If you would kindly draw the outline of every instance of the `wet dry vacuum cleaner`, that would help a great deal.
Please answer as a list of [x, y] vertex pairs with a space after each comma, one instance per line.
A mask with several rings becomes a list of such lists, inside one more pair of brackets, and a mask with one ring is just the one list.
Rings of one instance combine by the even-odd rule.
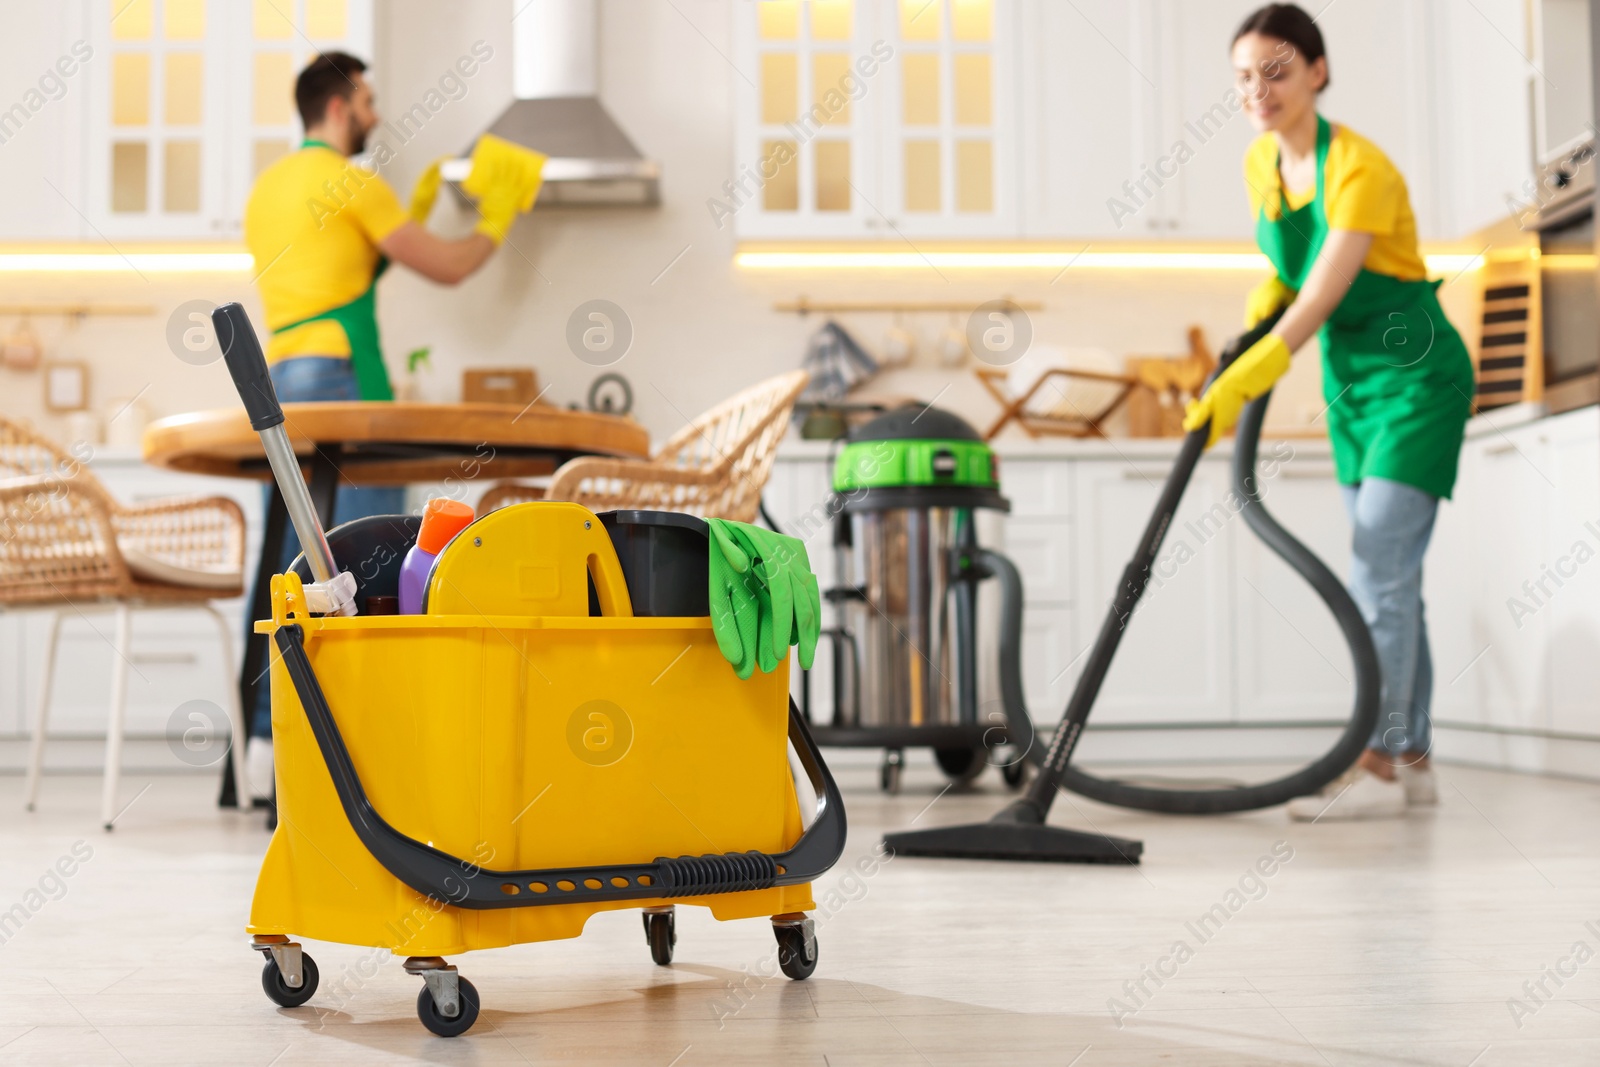
[[[1072, 862], [1137, 863], [1143, 848], [1139, 841], [1045, 825], [1058, 788], [1121, 807], [1175, 814], [1215, 814], [1267, 808], [1319, 790], [1349, 767], [1364, 749], [1379, 714], [1380, 670], [1368, 627], [1344, 586], [1322, 561], [1273, 519], [1262, 502], [1254, 468], [1269, 392], [1245, 407], [1237, 429], [1231, 481], [1249, 529], [1311, 585], [1334, 616], [1349, 647], [1354, 669], [1353, 715], [1327, 753], [1291, 774], [1256, 784], [1203, 788], [1160, 787], [1095, 776], [1070, 763], [1117, 648], [1150, 579], [1157, 555], [1208, 439], [1209, 424], [1187, 434], [1131, 560], [1123, 573], [1085, 667], [1047, 746], [1036, 741], [1021, 682], [1023, 584], [1016, 567], [1003, 554], [978, 546], [971, 521], [974, 508], [1007, 509], [987, 447], [959, 420], [931, 409], [896, 412], [865, 427], [841, 453], [834, 479], [846, 531], [836, 541], [861, 538], [867, 581], [835, 590], [830, 600], [853, 605], [854, 618], [829, 635], [835, 646], [835, 724], [818, 731], [822, 744], [932, 744], [947, 774], [971, 768], [957, 765], [960, 750], [968, 751], [981, 771], [983, 754], [997, 742], [1018, 746], [1038, 771], [1024, 794], [985, 823], [886, 834], [885, 843], [899, 855]], [[1005, 719], [1003, 731], [976, 720], [976, 589], [991, 577], [1000, 589], [999, 679]], [[1218, 363], [1220, 372], [1276, 324], [1272, 318], [1227, 346]]]
[[[976, 587], [984, 572], [963, 562], [976, 547], [975, 512], [986, 509], [1007, 513], [1011, 504], [1000, 494], [996, 459], [977, 431], [958, 417], [933, 407], [909, 406], [884, 413], [856, 429], [833, 462], [833, 547], [839, 584], [825, 592], [838, 623], [822, 632], [833, 653], [831, 721], [813, 728], [821, 745], [884, 749], [880, 780], [884, 792], [897, 792], [905, 748], [930, 747], [942, 771], [955, 783], [976, 778], [1010, 737], [1004, 723], [979, 718]], [[1019, 748], [1013, 758], [998, 761], [1010, 786], [1020, 785], [1023, 767]], [[810, 687], [802, 689], [802, 702], [809, 715]]]

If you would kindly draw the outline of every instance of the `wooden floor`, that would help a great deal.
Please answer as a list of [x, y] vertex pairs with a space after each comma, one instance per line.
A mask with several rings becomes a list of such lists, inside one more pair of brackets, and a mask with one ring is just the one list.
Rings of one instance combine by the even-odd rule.
[[[677, 964], [652, 966], [636, 912], [599, 915], [581, 939], [458, 957], [485, 1002], [477, 1027], [455, 1041], [430, 1037], [414, 1017], [419, 982], [373, 951], [312, 943], [324, 992], [302, 1009], [280, 1010], [266, 1000], [242, 928], [265, 835], [255, 820], [213, 808], [208, 778], [129, 776], [123, 796], [132, 802], [109, 835], [96, 828], [97, 779], [49, 778], [39, 814], [21, 813], [19, 778], [0, 779], [0, 1064], [300, 1064], [305, 1063], [578, 1064], [1077, 1065], [1433, 1064], [1460, 1066], [1600, 1064], [1600, 785], [1449, 768], [1440, 810], [1387, 823], [1290, 825], [1281, 810], [1211, 820], [1142, 816], [1065, 800], [1054, 820], [1145, 839], [1147, 861], [1138, 868], [1035, 866], [894, 859], [865, 876], [840, 873], [872, 851], [884, 829], [983, 818], [1003, 800], [992, 774], [974, 793], [944, 793], [932, 765], [914, 766], [899, 798], [878, 795], [874, 763], [839, 760], [853, 830], [845, 861], [817, 890], [833, 911], [818, 922], [820, 966], [808, 982], [763, 977], [773, 941], [765, 922], [714, 923], [700, 908], [679, 908]], [[76, 844], [81, 861], [59, 883], [45, 876]]]

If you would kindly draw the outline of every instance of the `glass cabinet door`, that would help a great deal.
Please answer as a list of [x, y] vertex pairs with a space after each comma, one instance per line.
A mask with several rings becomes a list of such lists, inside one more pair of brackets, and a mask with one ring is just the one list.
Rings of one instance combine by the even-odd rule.
[[1016, 217], [1012, 98], [1016, 74], [1011, 20], [1013, 4], [1003, 0], [894, 0], [887, 4], [888, 32], [896, 50], [898, 70], [887, 84], [883, 127], [883, 208], [894, 228], [908, 235], [969, 236], [1015, 236]]
[[720, 226], [732, 218], [741, 237], [796, 238], [930, 236], [1016, 236], [1012, 120], [1014, 34], [1011, 29], [1015, 0], [763, 0], [736, 6], [736, 64], [740, 72], [736, 114], [737, 172], [706, 206]]
[[706, 207], [719, 228], [733, 224], [739, 233], [779, 237], [857, 237], [872, 214], [875, 188], [870, 132], [873, 128], [872, 97], [893, 74], [883, 42], [874, 43], [874, 0], [765, 0], [735, 5], [736, 33], [741, 43], [737, 78], [735, 171], [720, 189], [713, 190]]
[[90, 168], [85, 216], [106, 235], [191, 237], [220, 235], [224, 195], [220, 132], [225, 126], [223, 107], [225, 33], [216, 0], [100, 0], [93, 7], [90, 26], [96, 59], [104, 55], [102, 79], [92, 82]]
[[302, 135], [293, 100], [294, 78], [317, 52], [338, 49], [369, 57], [372, 38], [372, 0], [91, 0], [89, 22], [95, 62], [85, 67], [93, 77], [89, 118], [87, 202], [82, 214], [104, 237], [238, 239], [246, 200], [256, 174], [299, 144]]

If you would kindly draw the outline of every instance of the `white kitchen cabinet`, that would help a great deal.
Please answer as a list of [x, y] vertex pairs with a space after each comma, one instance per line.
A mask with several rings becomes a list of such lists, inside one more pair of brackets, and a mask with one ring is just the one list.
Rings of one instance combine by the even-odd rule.
[[1072, 520], [1069, 514], [1051, 517], [1021, 518], [1014, 516], [1005, 523], [1004, 551], [1024, 577], [1025, 602], [1029, 605], [1066, 607], [1072, 605], [1074, 573]]
[[1232, 36], [1245, 17], [1260, 5], [1254, 0], [1210, 0], [1202, 5], [1182, 0], [1157, 0], [1153, 20], [1153, 69], [1160, 72], [1157, 90], [1152, 93], [1153, 134], [1146, 146], [1146, 172], [1161, 180], [1160, 197], [1150, 211], [1159, 219], [1150, 232], [1200, 239], [1253, 241], [1255, 228], [1242, 175], [1242, 163], [1246, 149], [1257, 134], [1243, 110], [1230, 58]]
[[[1231, 36], [1255, 0], [993, 0], [993, 41], [980, 43], [906, 41], [899, 20], [927, 0], [850, 0], [804, 5], [771, 0], [735, 8], [742, 69], [758, 72], [759, 85], [737, 84], [738, 199], [736, 219], [740, 238], [932, 237], [1063, 240], [1251, 240], [1254, 229], [1240, 172], [1244, 151], [1256, 134], [1233, 91]], [[1423, 239], [1459, 239], [1503, 217], [1508, 198], [1523, 197], [1531, 169], [1527, 48], [1521, 0], [1339, 0], [1318, 15], [1331, 53], [1332, 81], [1320, 109], [1378, 144], [1405, 174]], [[857, 59], [886, 44], [895, 51], [845, 115], [810, 133], [783, 117], [809, 109], [820, 84], [801, 15], [792, 42], [761, 39], [759, 18], [809, 9], [853, 12], [852, 38], [826, 48], [848, 49]], [[982, 52], [991, 64], [989, 121], [980, 126], [950, 125], [961, 106], [951, 73], [961, 48]], [[991, 144], [993, 199], [986, 210], [962, 210], [960, 187], [962, 142]], [[769, 182], [746, 181], [777, 142], [792, 142], [796, 163]], [[935, 1], [920, 18], [953, 20], [959, 9], [989, 9], [989, 4]], [[907, 101], [938, 95], [937, 109], [908, 107]], [[908, 211], [908, 198], [920, 199], [929, 211]], [[763, 109], [769, 96], [782, 103], [768, 115]], [[768, 68], [767, 53], [790, 55]]]
[[1592, 407], [1510, 428], [1473, 427], [1464, 448], [1454, 502], [1442, 505], [1425, 568], [1425, 591], [1436, 675], [1433, 717], [1447, 736], [1446, 755], [1453, 748], [1475, 760], [1530, 770], [1588, 768], [1588, 756], [1561, 748], [1571, 736], [1600, 738], [1600, 455], [1600, 411]]
[[1600, 737], [1600, 409], [1591, 407], [1549, 420], [1547, 425], [1549, 474], [1555, 485], [1545, 550], [1541, 560], [1561, 582], [1548, 600], [1545, 669], [1548, 680], [1549, 724], [1552, 731]]
[[[1485, 651], [1472, 669], [1478, 705], [1472, 723], [1508, 729], [1541, 730], [1548, 728], [1548, 688], [1545, 667], [1551, 620], [1550, 596], [1536, 588], [1549, 561], [1549, 521], [1555, 489], [1545, 424], [1537, 423], [1467, 441], [1461, 462], [1474, 468], [1471, 507], [1477, 529], [1473, 571], [1464, 584], [1477, 590], [1469, 605], [1471, 638]], [[1451, 684], [1447, 676], [1438, 683]]]
[[[1062, 607], [1042, 607], [1030, 604], [1023, 615], [1022, 664], [1024, 698], [1030, 715], [1036, 726], [1049, 727], [1059, 720], [1080, 674], [1086, 647], [1093, 638], [1095, 632], [1082, 633], [1073, 609]], [[996, 705], [1003, 713], [1003, 705]]]
[[17, 111], [7, 99], [0, 134], [12, 173], [33, 175], [30, 181], [16, 182], [0, 212], [0, 239], [239, 239], [248, 189], [261, 169], [298, 144], [301, 136], [293, 102], [293, 78], [316, 52], [336, 49], [371, 57], [373, 0], [93, 0], [88, 3], [21, 5], [9, 12], [0, 57], [6, 70], [28, 72]]
[[[1232, 627], [1235, 595], [1229, 576], [1238, 521], [1223, 503], [1228, 487], [1227, 463], [1210, 458], [1198, 466], [1163, 545], [1148, 588], [1122, 641], [1095, 708], [1096, 723], [1166, 723], [1231, 721], [1234, 717]], [[1080, 519], [1077, 549], [1083, 644], [1094, 638], [1166, 478], [1170, 460], [1119, 461], [1085, 460], [1076, 463], [1075, 513]]]
[[[1354, 672], [1346, 641], [1334, 618], [1309, 584], [1247, 529], [1242, 518], [1238, 520], [1235, 596], [1237, 607], [1238, 707], [1241, 722], [1264, 722], [1347, 719], [1353, 706]], [[1343, 580], [1349, 576], [1350, 528], [1330, 459], [1290, 457], [1260, 478], [1264, 504], [1269, 512]], [[1290, 452], [1291, 442], [1275, 442]]]
[[[1539, 49], [1526, 44], [1527, 8], [1526, 0], [1474, 0], [1470, 3], [1438, 2], [1433, 5], [1430, 55], [1433, 65], [1430, 97], [1436, 101], [1435, 177], [1432, 190], [1438, 208], [1434, 217], [1420, 216], [1424, 236], [1458, 240], [1518, 213], [1517, 205], [1534, 203], [1532, 179], [1535, 152], [1530, 99], [1536, 90], [1549, 88], [1535, 69], [1551, 69]], [[1553, 91], [1564, 100], [1582, 100], [1584, 92]], [[1586, 58], [1589, 45], [1586, 34], [1576, 44]], [[1578, 0], [1569, 6], [1587, 6], [1586, 0]]]
[[26, 729], [26, 709], [29, 703], [24, 690], [25, 675], [22, 648], [24, 625], [19, 616], [0, 614], [0, 736], [20, 736]]
[[[1433, 710], [1445, 756], [1533, 769], [1583, 767], [1582, 755], [1556, 752], [1565, 737], [1600, 737], [1600, 409], [1590, 408], [1497, 431], [1477, 422], [1464, 446], [1454, 501], [1442, 502], [1424, 569], [1424, 591], [1435, 670]], [[1200, 464], [1160, 555], [1150, 589], [1119, 648], [1090, 725], [1249, 725], [1344, 720], [1351, 710], [1353, 673], [1346, 645], [1329, 613], [1307, 585], [1258, 541], [1228, 505], [1230, 459], [1210, 454]], [[1171, 449], [1154, 442], [1121, 443], [1114, 450], [1078, 441], [1048, 448], [1001, 446], [1002, 480], [1014, 512], [980, 525], [980, 540], [1013, 558], [1024, 579], [1023, 684], [1028, 707], [1039, 722], [1053, 721], [1064, 707], [1171, 462]], [[1261, 451], [1266, 506], [1285, 526], [1345, 580], [1350, 562], [1350, 529], [1325, 442], [1267, 441]], [[823, 451], [808, 445], [804, 460], [780, 460], [768, 498], [779, 518], [814, 525], [811, 554], [820, 572], [828, 561], [822, 524], [802, 518], [828, 484]], [[986, 640], [996, 632], [993, 582], [980, 602]], [[814, 706], [826, 705], [826, 674], [815, 673]], [[985, 692], [983, 710], [997, 710], [993, 692]], [[983, 663], [994, 663], [991, 639]]]
[[[1147, 53], [1150, 11], [1147, 0], [1083, 0], [1068, 5], [1050, 0], [1028, 0], [1023, 5], [1019, 66], [1021, 85], [1022, 236], [1038, 238], [1075, 237], [1117, 237], [1125, 239], [1154, 236], [1164, 218], [1158, 210], [1143, 211], [1131, 202], [1153, 141], [1149, 111], [1150, 83], [1154, 81]], [[1131, 214], [1115, 206], [1117, 202], [1128, 203]]]
[[4, 99], [0, 101], [0, 151], [5, 161], [6, 195], [0, 199], [0, 238], [13, 241], [76, 239], [91, 236], [80, 213], [85, 202], [83, 140], [80, 135], [86, 125], [94, 65], [105, 62], [102, 54], [82, 58], [88, 49], [84, 6], [80, 4], [9, 4], [5, 10], [5, 32], [0, 34], [0, 68], [6, 71]]

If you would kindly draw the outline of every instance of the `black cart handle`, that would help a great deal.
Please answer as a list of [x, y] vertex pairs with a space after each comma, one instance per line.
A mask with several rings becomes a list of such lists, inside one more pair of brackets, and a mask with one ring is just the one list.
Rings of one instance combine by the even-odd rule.
[[392, 875], [421, 894], [457, 907], [479, 910], [618, 900], [673, 898], [755, 890], [811, 882], [831, 868], [843, 852], [847, 827], [841, 794], [794, 703], [790, 700], [788, 736], [818, 797], [815, 819], [791, 848], [781, 853], [746, 852], [658, 858], [646, 863], [507, 871], [489, 870], [412, 839], [392, 827], [376, 811], [363, 788], [306, 653], [302, 627], [292, 623], [277, 628], [275, 638], [349, 822], [364, 846]]
[[244, 308], [236, 301], [214, 308], [211, 314], [213, 327], [227, 367], [251, 421], [251, 428], [259, 432], [281, 424], [286, 420], [271, 381], [265, 356], [253, 327]]

